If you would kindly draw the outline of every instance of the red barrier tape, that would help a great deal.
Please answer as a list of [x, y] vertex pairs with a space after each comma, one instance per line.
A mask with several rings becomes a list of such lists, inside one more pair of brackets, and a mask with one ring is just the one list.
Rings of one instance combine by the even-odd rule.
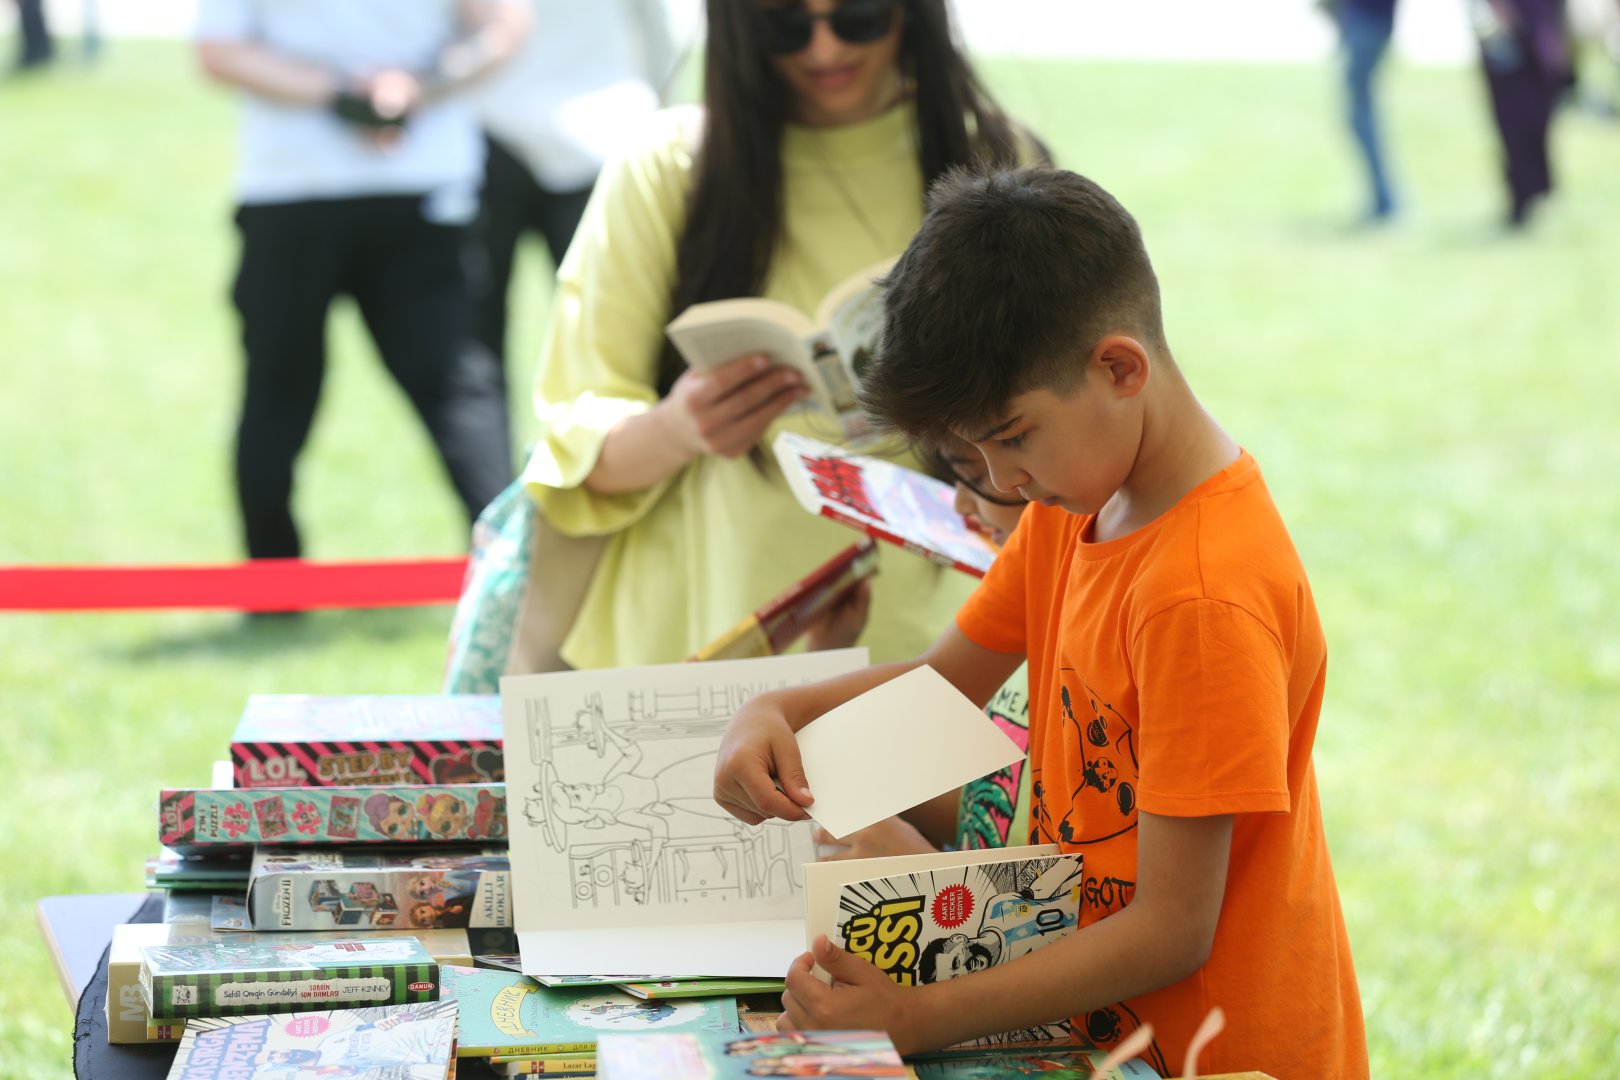
[[0, 611], [75, 611], [145, 609], [222, 609], [244, 611], [270, 611], [434, 605], [452, 603], [458, 598], [466, 571], [466, 557], [413, 560], [354, 562], [312, 562], [296, 559], [270, 559], [215, 566], [0, 566]]

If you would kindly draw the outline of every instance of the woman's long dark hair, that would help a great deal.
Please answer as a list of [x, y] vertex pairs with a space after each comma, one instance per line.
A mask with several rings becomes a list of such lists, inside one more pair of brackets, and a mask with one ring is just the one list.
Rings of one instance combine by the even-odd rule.
[[[760, 294], [782, 229], [783, 202], [780, 145], [792, 102], [790, 92], [773, 69], [763, 38], [757, 0], [707, 0], [707, 40], [704, 75], [705, 121], [688, 202], [688, 218], [677, 248], [677, 278], [672, 294], [671, 318], [699, 302]], [[1018, 164], [1018, 131], [988, 94], [953, 41], [945, 0], [900, 0], [904, 22], [899, 58], [902, 75], [914, 93], [918, 158], [926, 188], [949, 167], [981, 159], [1006, 165]], [[660, 358], [657, 387], [662, 397], [687, 366], [667, 341]]]

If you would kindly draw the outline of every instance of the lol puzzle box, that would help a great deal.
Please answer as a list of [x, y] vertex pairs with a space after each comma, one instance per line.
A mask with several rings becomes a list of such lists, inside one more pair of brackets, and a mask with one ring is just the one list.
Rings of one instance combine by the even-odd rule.
[[504, 781], [501, 713], [498, 695], [365, 695], [325, 696], [282, 694], [251, 695], [233, 735], [230, 751], [235, 788], [319, 787], [345, 785], [437, 785]]
[[282, 844], [420, 843], [430, 841], [504, 841], [508, 835], [505, 784], [469, 784], [434, 786], [402, 785], [335, 788], [225, 789], [165, 789], [160, 794], [159, 839], [163, 846], [182, 852], [200, 852], [220, 847], [275, 843]]

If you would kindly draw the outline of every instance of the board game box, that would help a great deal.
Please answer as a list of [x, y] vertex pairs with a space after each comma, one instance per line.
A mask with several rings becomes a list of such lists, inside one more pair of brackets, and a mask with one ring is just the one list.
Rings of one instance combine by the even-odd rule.
[[236, 788], [356, 785], [437, 785], [503, 781], [501, 712], [498, 695], [364, 695], [330, 696], [261, 694], [250, 697], [231, 740], [231, 760]]
[[468, 784], [464, 785], [253, 789], [164, 789], [160, 795], [159, 840], [166, 847], [182, 852], [273, 843], [283, 845], [381, 843], [418, 843], [426, 841], [505, 841], [508, 827], [504, 784]]
[[143, 1000], [154, 1019], [289, 1012], [323, 1007], [342, 1008], [428, 1002], [439, 998], [439, 965], [415, 937], [358, 939], [350, 938], [319, 942], [287, 941], [276, 935], [248, 941], [237, 940], [143, 947], [139, 980]]
[[456, 1009], [453, 1003], [437, 1001], [335, 1011], [312, 1011], [284, 1016], [257, 1016], [194, 1019], [188, 1023], [168, 1076], [169, 1080], [235, 1080], [327, 1076], [338, 1076], [376, 1080], [447, 1080], [454, 1075]]
[[511, 926], [509, 859], [505, 847], [457, 848], [441, 846], [406, 849], [387, 847], [292, 848], [256, 847], [246, 894], [252, 927], [257, 930], [366, 930], [405, 927]]

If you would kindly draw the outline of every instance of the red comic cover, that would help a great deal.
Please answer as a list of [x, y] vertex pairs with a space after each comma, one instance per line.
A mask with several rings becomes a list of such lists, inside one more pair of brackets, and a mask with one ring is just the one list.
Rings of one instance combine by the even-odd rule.
[[989, 539], [971, 529], [954, 507], [954, 493], [947, 484], [890, 460], [861, 455], [790, 432], [782, 432], [772, 446], [795, 498], [810, 512], [835, 520], [939, 563], [982, 578], [996, 555]]

